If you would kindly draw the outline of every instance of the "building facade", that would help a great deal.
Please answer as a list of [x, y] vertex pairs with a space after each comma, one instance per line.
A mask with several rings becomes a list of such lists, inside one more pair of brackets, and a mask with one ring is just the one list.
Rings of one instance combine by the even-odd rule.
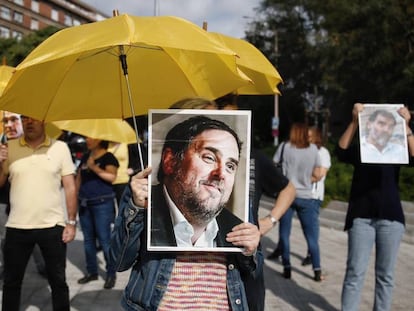
[[102, 20], [109, 17], [98, 11], [92, 7], [80, 1], [58, 0], [44, 1], [46, 0], [0, 0], [0, 38], [15, 38], [19, 40], [25, 35], [31, 32], [43, 29], [48, 26], [54, 26], [59, 28], [63, 28]]

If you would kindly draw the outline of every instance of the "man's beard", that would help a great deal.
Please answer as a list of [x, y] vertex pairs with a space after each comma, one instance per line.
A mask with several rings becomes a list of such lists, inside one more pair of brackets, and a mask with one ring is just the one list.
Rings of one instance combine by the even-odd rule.
[[385, 147], [390, 139], [390, 135], [386, 134], [381, 134], [376, 137], [376, 144], [382, 147]]
[[208, 206], [210, 198], [203, 200], [199, 199], [194, 191], [184, 191], [180, 200], [181, 201], [181, 205], [185, 210], [181, 211], [188, 221], [193, 224], [203, 225], [208, 223], [218, 215], [222, 211], [225, 206], [227, 202], [219, 202], [215, 207]]

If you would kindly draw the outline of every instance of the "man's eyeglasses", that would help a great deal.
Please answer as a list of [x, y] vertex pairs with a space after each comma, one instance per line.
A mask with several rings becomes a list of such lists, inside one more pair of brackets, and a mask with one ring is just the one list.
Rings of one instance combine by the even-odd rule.
[[5, 117], [2, 119], [2, 123], [4, 124], [8, 124], [9, 122], [14, 123], [18, 122], [19, 120], [20, 122], [20, 118], [16, 116], [12, 116], [10, 117]]

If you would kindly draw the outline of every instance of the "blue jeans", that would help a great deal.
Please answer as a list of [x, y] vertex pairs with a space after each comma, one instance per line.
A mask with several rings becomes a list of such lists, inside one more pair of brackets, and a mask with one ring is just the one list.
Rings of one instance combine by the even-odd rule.
[[403, 224], [398, 222], [380, 219], [369, 219], [357, 218], [353, 220], [353, 225], [348, 231], [348, 254], [346, 272], [343, 284], [342, 293], [342, 310], [347, 311], [359, 310], [360, 296], [372, 249], [375, 243], [375, 291], [374, 310], [390, 310], [392, 298], [394, 269], [397, 257], [399, 246], [405, 229]]
[[97, 240], [98, 240], [103, 252], [106, 264], [106, 268], [107, 276], [115, 276], [115, 268], [113, 263], [109, 259], [109, 251], [111, 235], [111, 225], [114, 221], [115, 216], [114, 207], [114, 199], [109, 199], [97, 204], [82, 206], [79, 207], [79, 219], [84, 238], [84, 249], [86, 260], [86, 268], [88, 274], [98, 274], [97, 253]]
[[290, 242], [289, 242], [292, 224], [293, 213], [296, 211], [301, 224], [302, 230], [304, 234], [311, 257], [313, 270], [320, 270], [321, 268], [320, 262], [319, 237], [319, 215], [320, 201], [313, 199], [308, 199], [296, 198], [290, 207], [282, 217], [279, 224], [279, 234], [282, 252], [282, 263], [285, 268], [290, 268]]
[[6, 228], [6, 235], [4, 249], [4, 260], [5, 266], [2, 305], [2, 310], [15, 311], [20, 310], [20, 300], [22, 283], [28, 261], [35, 245], [39, 245], [42, 254], [45, 261], [45, 265], [48, 279], [52, 293], [52, 302], [54, 311], [69, 311], [70, 307], [69, 302], [69, 289], [67, 284], [65, 275], [66, 261], [66, 244], [62, 242], [63, 226], [54, 226], [56, 227], [41, 229], [24, 229]]

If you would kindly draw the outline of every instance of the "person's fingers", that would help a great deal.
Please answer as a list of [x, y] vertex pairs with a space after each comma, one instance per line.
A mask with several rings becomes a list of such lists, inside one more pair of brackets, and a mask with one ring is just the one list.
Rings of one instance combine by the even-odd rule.
[[236, 226], [232, 229], [232, 231], [227, 234], [227, 241], [231, 243], [236, 246], [244, 247], [245, 249], [244, 253], [249, 255], [253, 253], [256, 249], [259, 243], [260, 237], [260, 233], [259, 229], [255, 225], [248, 223], [244, 223]]
[[146, 207], [148, 204], [147, 200], [148, 196], [148, 181], [147, 176], [151, 173], [152, 169], [148, 167], [132, 177], [131, 182], [131, 188], [133, 192], [133, 200], [134, 202], [137, 206]]

